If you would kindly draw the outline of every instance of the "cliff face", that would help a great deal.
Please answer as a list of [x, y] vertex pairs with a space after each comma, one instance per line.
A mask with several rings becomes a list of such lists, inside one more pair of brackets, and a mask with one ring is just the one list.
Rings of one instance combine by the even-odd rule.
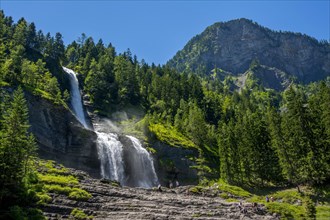
[[78, 121], [70, 111], [62, 106], [55, 105], [42, 98], [26, 93], [26, 98], [28, 103], [29, 113], [29, 120], [31, 125], [30, 130], [35, 136], [39, 147], [38, 151], [40, 158], [54, 160], [66, 166], [86, 171], [93, 177], [100, 177], [100, 166], [98, 158], [96, 142], [97, 135], [93, 131], [85, 129]]
[[276, 68], [290, 75], [297, 77], [298, 81], [306, 83], [322, 79], [330, 75], [330, 43], [321, 43], [314, 39], [305, 35], [285, 32], [275, 32], [246, 19], [239, 19], [223, 23], [216, 23], [208, 28], [202, 33], [196, 36], [188, 42], [186, 46], [173, 57], [168, 63], [171, 66], [177, 68], [180, 72], [188, 68], [194, 71], [201, 71], [205, 74], [209, 74], [212, 69], [219, 68], [231, 72], [235, 75], [246, 71], [253, 60], [257, 60], [263, 65]]

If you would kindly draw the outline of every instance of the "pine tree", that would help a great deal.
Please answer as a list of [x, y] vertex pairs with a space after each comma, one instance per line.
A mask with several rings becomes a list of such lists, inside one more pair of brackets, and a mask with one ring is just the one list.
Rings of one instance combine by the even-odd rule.
[[28, 110], [26, 100], [25, 100], [23, 91], [20, 87], [13, 93], [11, 102], [6, 106], [4, 107], [1, 124], [0, 139], [0, 174], [1, 172], [0, 181], [0, 204], [4, 201], [9, 192], [14, 193], [19, 190], [23, 183], [23, 179], [29, 171], [29, 163], [36, 150], [36, 143], [34, 137], [28, 131], [29, 126], [28, 119]]

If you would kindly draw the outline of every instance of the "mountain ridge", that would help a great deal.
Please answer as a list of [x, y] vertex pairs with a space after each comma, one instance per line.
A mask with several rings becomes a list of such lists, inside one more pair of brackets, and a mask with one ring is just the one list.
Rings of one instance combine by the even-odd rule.
[[323, 79], [330, 75], [330, 43], [318, 40], [307, 35], [299, 33], [276, 31], [270, 29], [262, 26], [251, 20], [243, 18], [224, 22], [218, 22], [208, 27], [201, 33], [192, 38], [172, 59], [166, 64], [180, 71], [191, 71], [203, 75], [209, 75], [213, 68], [219, 68], [237, 75], [246, 72], [253, 60], [257, 60], [263, 65], [276, 68], [297, 78], [299, 82], [306, 83]]

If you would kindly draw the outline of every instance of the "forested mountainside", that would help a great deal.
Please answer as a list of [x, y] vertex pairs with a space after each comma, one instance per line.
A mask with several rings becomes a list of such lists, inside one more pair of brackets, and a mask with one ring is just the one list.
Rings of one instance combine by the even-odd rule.
[[[44, 140], [36, 139], [36, 143], [28, 130], [28, 119], [23, 90], [39, 98], [47, 100], [55, 106], [61, 106], [69, 111], [70, 88], [68, 78], [61, 66], [67, 66], [79, 73], [78, 77], [85, 101], [94, 115], [110, 118], [113, 112], [128, 107], [142, 110], [143, 116], [128, 132], [139, 133], [147, 148], [159, 161], [159, 166], [170, 173], [179, 168], [175, 161], [158, 157], [163, 145], [154, 143], [161, 143], [175, 149], [190, 149], [193, 153], [181, 156], [192, 162], [188, 169], [196, 170], [199, 183], [205, 185], [218, 180], [227, 183], [242, 186], [324, 186], [330, 182], [330, 84], [326, 59], [318, 70], [313, 72], [314, 80], [320, 80], [306, 85], [302, 85], [289, 81], [287, 89], [281, 92], [273, 89], [266, 89], [257, 77], [249, 77], [238, 92], [234, 76], [227, 77], [227, 72], [218, 70], [213, 73], [226, 74], [225, 78], [212, 76], [206, 69], [204, 74], [196, 74], [187, 70], [170, 68], [170, 65], [158, 66], [140, 61], [129, 50], [118, 55], [113, 44], [105, 45], [100, 39], [96, 44], [92, 38], [82, 34], [79, 39], [65, 46], [59, 32], [54, 37], [36, 30], [34, 23], [29, 23], [23, 18], [16, 23], [1, 11], [0, 16], [0, 80], [1, 90], [0, 129], [1, 141], [0, 145], [1, 192], [0, 202], [11, 201], [6, 205], [11, 206], [17, 199], [17, 190], [29, 186], [30, 181], [38, 181], [35, 175], [31, 177], [28, 166], [33, 159], [34, 146]], [[272, 67], [259, 58], [250, 65], [252, 59], [247, 57], [248, 63], [241, 66], [243, 71], [247, 69], [247, 75], [252, 73], [267, 74], [267, 71], [278, 73], [278, 78], [289, 74]], [[329, 49], [328, 43], [319, 43], [302, 35], [320, 49], [309, 49], [316, 55]], [[29, 118], [32, 128], [37, 123]], [[15, 160], [23, 162], [15, 164]], [[320, 62], [324, 58], [320, 55]], [[14, 132], [18, 129], [22, 132]]]
[[188, 42], [182, 50], [178, 51], [176, 55], [168, 62], [168, 65], [175, 68], [179, 71], [191, 71], [198, 74], [207, 75], [212, 74], [212, 70], [229, 72], [236, 76], [245, 72], [253, 61], [257, 61], [262, 65], [279, 69], [294, 78], [300, 83], [306, 83], [321, 80], [330, 75], [330, 44], [326, 40], [320, 41], [308, 36], [299, 33], [285, 32], [277, 32], [261, 26], [251, 20], [243, 19], [232, 20], [232, 21], [216, 23], [206, 28], [202, 33], [197, 35]]

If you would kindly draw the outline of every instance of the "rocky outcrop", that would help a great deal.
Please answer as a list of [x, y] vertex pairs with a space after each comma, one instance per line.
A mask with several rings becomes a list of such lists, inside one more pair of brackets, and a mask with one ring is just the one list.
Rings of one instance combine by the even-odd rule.
[[260, 65], [251, 69], [250, 69], [243, 74], [237, 78], [236, 85], [242, 89], [246, 87], [244, 86], [250, 86], [252, 85], [247, 85], [247, 81], [254, 82], [258, 83], [258, 84], [264, 86], [262, 87], [273, 89], [277, 91], [282, 91], [286, 89], [294, 80], [294, 79], [287, 74], [280, 70], [276, 68], [272, 67], [268, 67], [263, 65]]
[[193, 157], [197, 157], [198, 153], [196, 149], [189, 149], [181, 147], [173, 147], [159, 141], [154, 141], [151, 146], [157, 151], [154, 155], [155, 159], [155, 169], [156, 167], [158, 177], [161, 183], [165, 185], [169, 184], [169, 181], [173, 181], [178, 180], [181, 185], [193, 184], [197, 184], [198, 180], [197, 171], [190, 167], [196, 165], [188, 158]]
[[326, 42], [319, 42], [315, 39], [299, 33], [283, 32], [276, 32], [261, 26], [247, 19], [239, 19], [226, 22], [219, 22], [209, 27], [202, 33], [192, 38], [182, 50], [178, 52], [168, 63], [171, 66], [177, 68], [180, 72], [188, 68], [202, 74], [210, 74], [212, 69], [217, 68], [230, 72], [236, 75], [246, 71], [253, 60], [257, 60], [263, 65], [270, 67], [274, 67], [295, 77], [301, 82], [306, 83], [323, 79], [330, 75], [330, 44]]
[[70, 111], [62, 106], [54, 104], [42, 98], [26, 93], [26, 97], [29, 110], [29, 120], [31, 125], [30, 130], [36, 138], [39, 147], [38, 151], [40, 158], [54, 160], [66, 166], [86, 171], [87, 172], [94, 177], [100, 177], [100, 166], [97, 151], [96, 141], [97, 135], [92, 131], [84, 128]]
[[252, 204], [247, 202], [243, 202], [246, 211], [242, 212], [239, 207], [237, 202], [227, 202], [216, 194], [194, 194], [189, 191], [190, 186], [179, 187], [172, 189], [163, 187], [161, 192], [156, 189], [147, 189], [123, 187], [116, 187], [99, 180], [92, 179], [87, 175], [81, 172], [78, 172], [81, 187], [93, 195], [88, 201], [78, 201], [72, 200], [63, 195], [51, 194], [52, 198], [51, 202], [42, 208], [45, 215], [48, 219], [68, 219], [72, 210], [76, 208], [83, 210], [86, 214], [91, 215], [96, 219], [224, 219], [279, 219], [279, 217], [268, 213], [264, 206], [259, 204], [258, 209], [252, 208]]

